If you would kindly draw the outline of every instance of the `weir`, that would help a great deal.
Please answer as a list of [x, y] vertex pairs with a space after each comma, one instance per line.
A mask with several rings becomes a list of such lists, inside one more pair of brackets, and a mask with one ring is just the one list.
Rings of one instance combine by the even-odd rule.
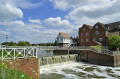
[[47, 66], [60, 63], [66, 63], [73, 62], [77, 62], [79, 57], [78, 56], [77, 54], [72, 54], [74, 55], [63, 55], [59, 56], [47, 57], [40, 57], [40, 66], [44, 66], [49, 65]]

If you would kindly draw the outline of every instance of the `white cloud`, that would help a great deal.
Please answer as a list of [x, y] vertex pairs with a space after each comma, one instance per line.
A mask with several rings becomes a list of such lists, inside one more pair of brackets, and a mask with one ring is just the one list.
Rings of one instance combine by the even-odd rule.
[[42, 24], [40, 23], [42, 22], [38, 19], [33, 20], [29, 19], [28, 21], [32, 23]]
[[47, 26], [54, 27], [72, 27], [73, 25], [67, 20], [62, 20], [61, 17], [57, 17], [55, 18], [52, 17], [45, 19], [44, 22]]
[[23, 13], [21, 9], [19, 8], [14, 7], [8, 3], [4, 4], [1, 4], [0, 2], [0, 21], [3, 20], [10, 19], [23, 18]]
[[110, 1], [112, 0], [48, 0], [51, 1], [54, 5], [54, 7], [58, 9], [63, 10], [71, 9], [72, 8], [73, 9], [78, 7], [82, 7], [80, 8], [84, 10], [90, 10], [88, 11], [101, 8], [106, 8], [113, 5], [111, 4], [116, 2], [116, 0]]

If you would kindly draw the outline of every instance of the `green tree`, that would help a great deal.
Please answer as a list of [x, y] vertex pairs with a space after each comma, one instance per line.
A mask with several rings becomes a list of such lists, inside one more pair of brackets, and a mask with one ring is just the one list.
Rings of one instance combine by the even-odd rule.
[[55, 39], [54, 46], [58, 46], [57, 39], [56, 41]]
[[18, 44], [18, 46], [28, 46], [28, 44], [27, 43], [23, 41], [19, 41]]
[[120, 36], [116, 35], [112, 35], [114, 36], [111, 36], [107, 39], [109, 39], [110, 47], [110, 48], [114, 48], [116, 51], [117, 47], [119, 50], [120, 46]]
[[17, 44], [12, 41], [10, 42], [8, 42], [8, 46], [16, 46]]
[[27, 41], [24, 42], [28, 45], [26, 46], [30, 46], [30, 43]]

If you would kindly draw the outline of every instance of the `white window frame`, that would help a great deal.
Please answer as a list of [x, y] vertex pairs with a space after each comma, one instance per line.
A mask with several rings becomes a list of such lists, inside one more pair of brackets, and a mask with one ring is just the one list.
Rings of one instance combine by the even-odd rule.
[[99, 41], [102, 41], [102, 38], [99, 38]]
[[86, 33], [86, 36], [88, 36], [88, 33]]
[[86, 42], [89, 42], [88, 38], [87, 37]]
[[96, 26], [95, 29], [98, 29], [98, 26]]
[[94, 33], [97, 35], [99, 35], [99, 32], [97, 31]]
[[81, 42], [83, 42], [83, 39], [81, 39]]

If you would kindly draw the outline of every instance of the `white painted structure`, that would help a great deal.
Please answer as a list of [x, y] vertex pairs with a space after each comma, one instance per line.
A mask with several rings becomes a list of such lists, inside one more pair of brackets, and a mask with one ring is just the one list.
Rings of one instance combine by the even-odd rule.
[[57, 43], [62, 44], [67, 44], [71, 43], [71, 39], [70, 36], [66, 33], [64, 33], [60, 32], [57, 37]]

